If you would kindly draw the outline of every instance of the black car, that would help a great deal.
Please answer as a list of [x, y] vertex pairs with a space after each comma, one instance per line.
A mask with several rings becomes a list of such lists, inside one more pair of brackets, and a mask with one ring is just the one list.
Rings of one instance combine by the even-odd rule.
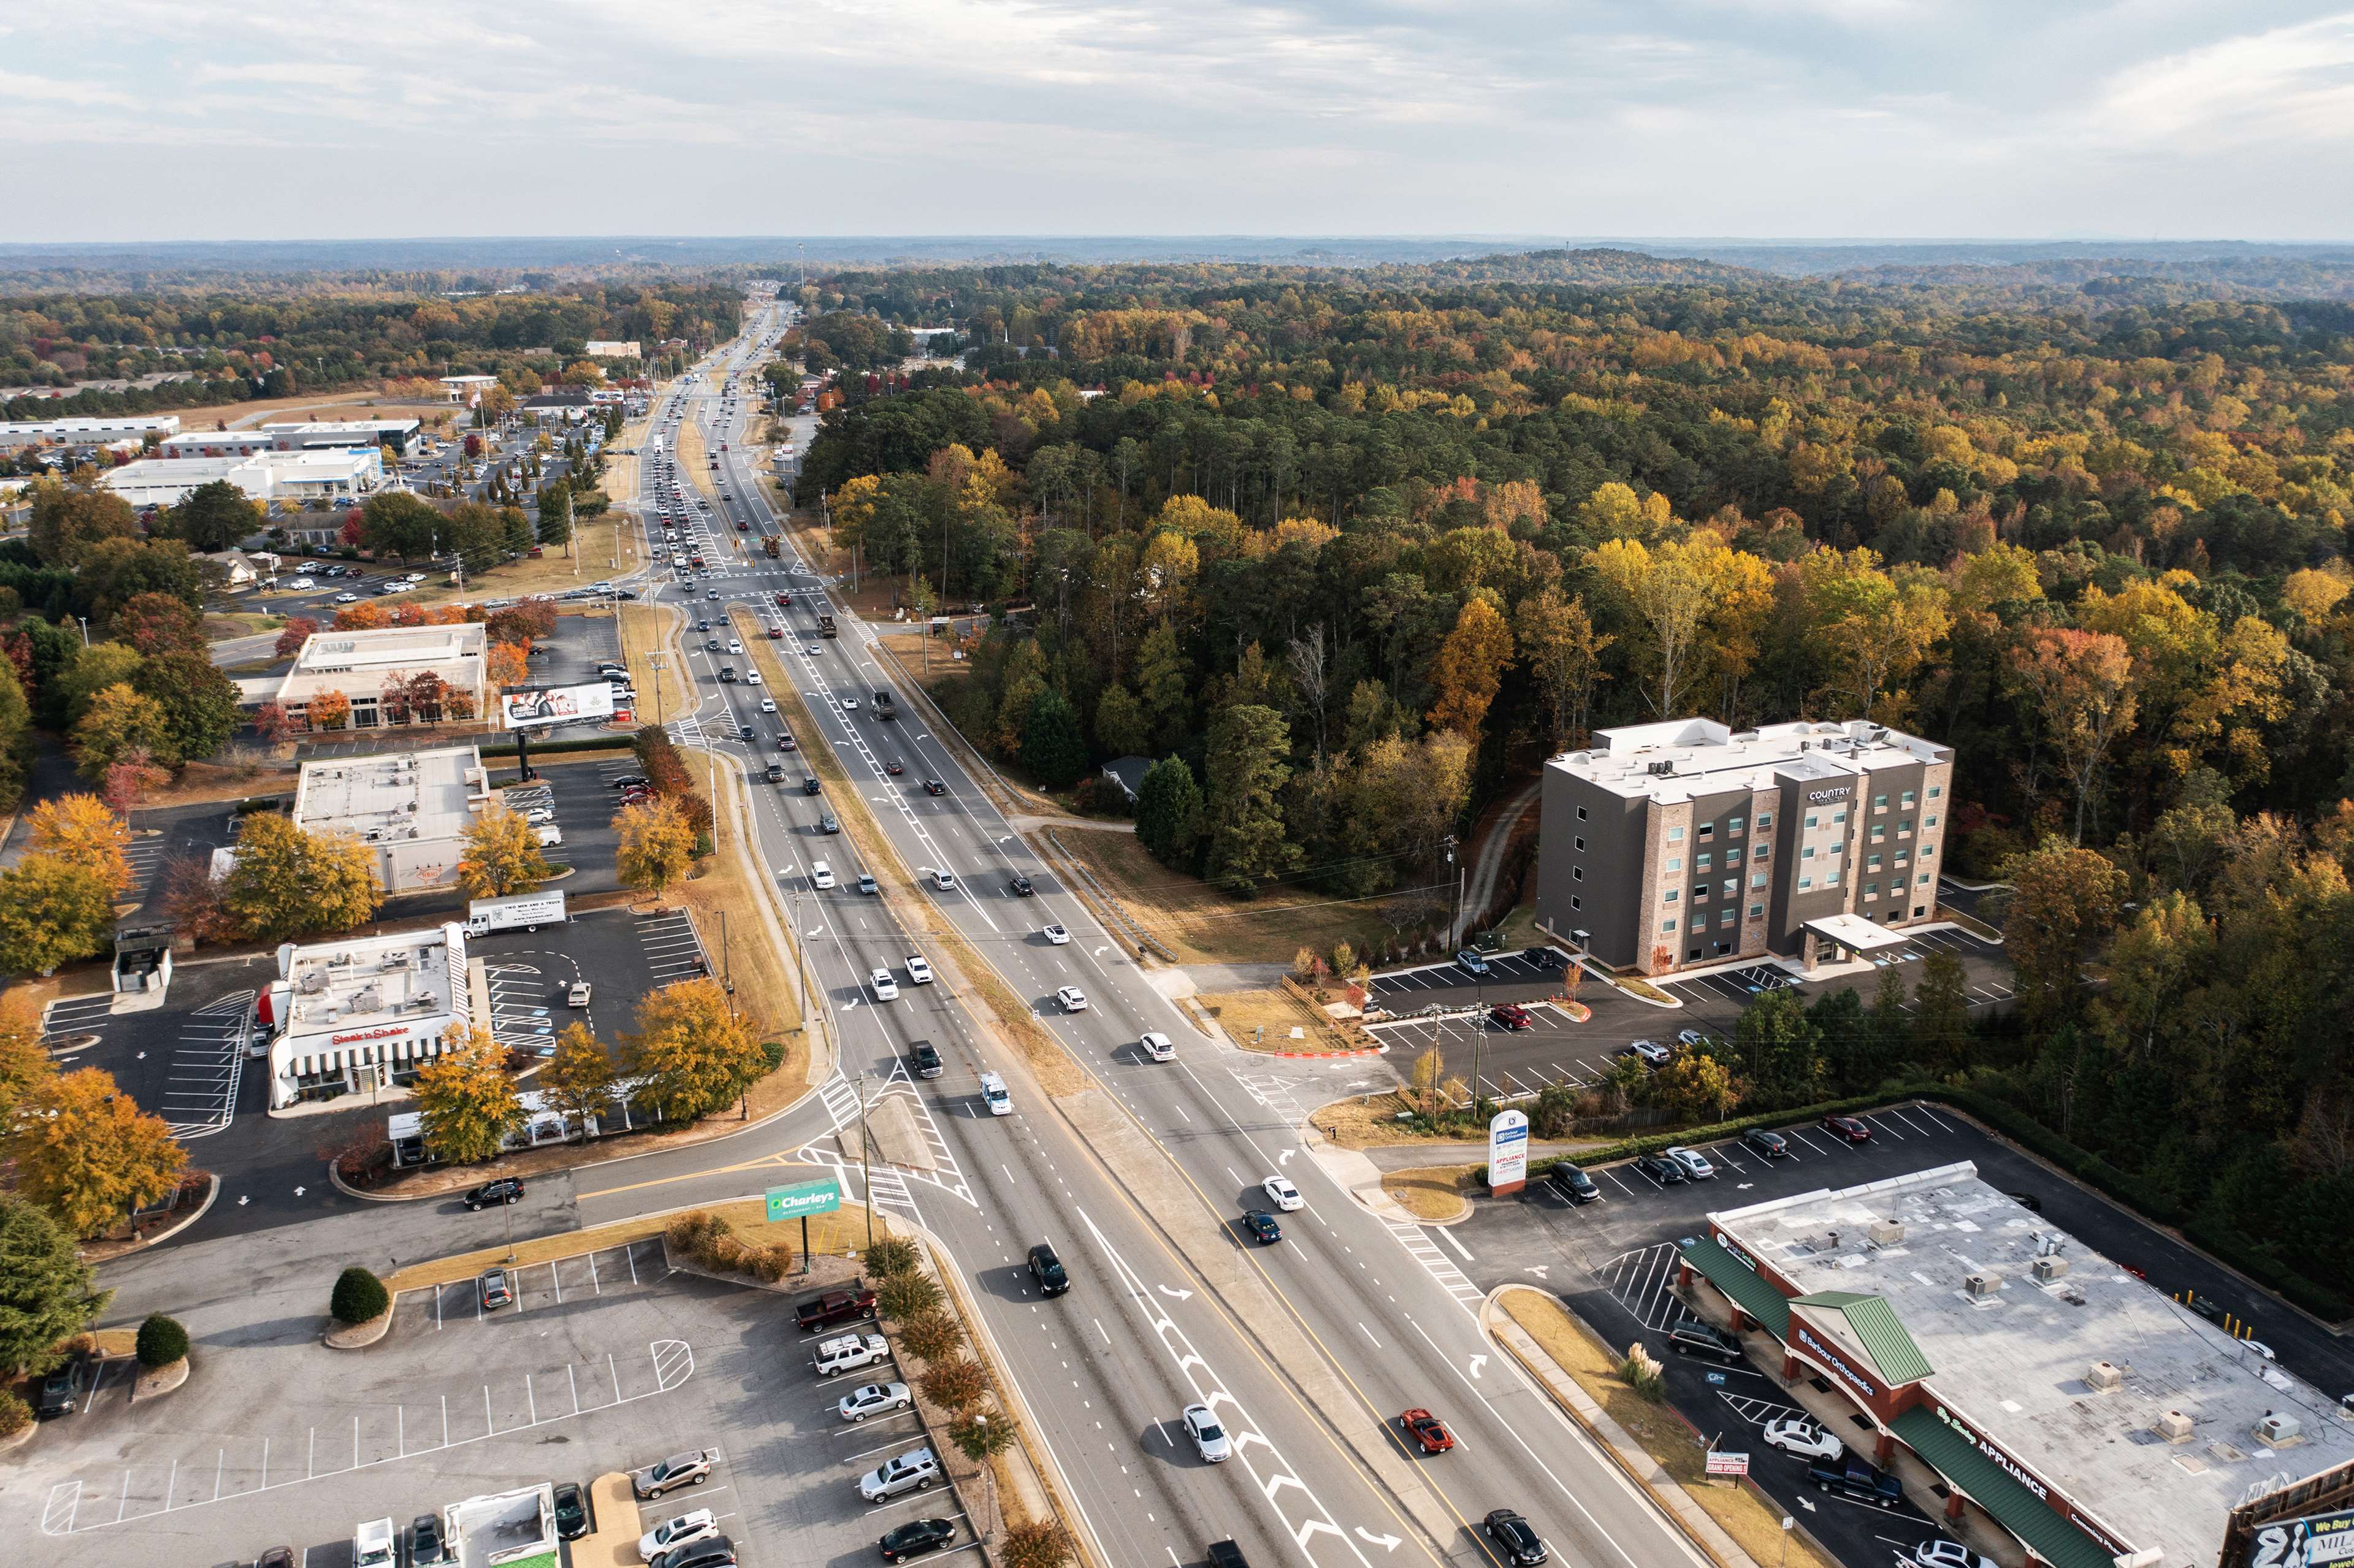
[[564, 1482], [556, 1485], [553, 1491], [554, 1517], [560, 1536], [567, 1540], [577, 1540], [586, 1535], [593, 1526], [587, 1491], [578, 1483]]
[[923, 782], [923, 788], [928, 795], [936, 796], [944, 796], [947, 792], [946, 785], [940, 780], [934, 779], [926, 779]]
[[1683, 1184], [1687, 1179], [1685, 1172], [1677, 1162], [1659, 1154], [1639, 1156], [1634, 1162], [1636, 1169], [1662, 1186]]
[[525, 1193], [525, 1182], [517, 1178], [504, 1178], [484, 1183], [472, 1189], [466, 1193], [464, 1201], [469, 1212], [476, 1212], [488, 1205], [512, 1203], [520, 1200]]
[[1787, 1140], [1782, 1134], [1760, 1128], [1751, 1128], [1743, 1134], [1743, 1141], [1750, 1150], [1767, 1159], [1786, 1158], [1789, 1152]]
[[296, 1553], [291, 1546], [283, 1545], [268, 1549], [256, 1559], [255, 1568], [297, 1568], [298, 1561]]
[[706, 640], [706, 652], [719, 652], [722, 645], [716, 638]]
[[1262, 1245], [1272, 1245], [1283, 1239], [1280, 1226], [1274, 1215], [1264, 1211], [1251, 1209], [1243, 1215], [1243, 1224], [1256, 1242]]
[[916, 1041], [910, 1047], [910, 1054], [914, 1062], [917, 1075], [925, 1078], [939, 1077], [944, 1070], [943, 1063], [936, 1048], [928, 1041]]
[[1040, 1244], [1030, 1247], [1027, 1257], [1029, 1270], [1042, 1295], [1050, 1298], [1066, 1293], [1071, 1287], [1066, 1269], [1050, 1245]]
[[84, 1402], [92, 1382], [93, 1362], [86, 1353], [78, 1351], [42, 1380], [36, 1406], [36, 1418], [47, 1420], [71, 1414]]
[[895, 1563], [940, 1549], [955, 1537], [955, 1524], [947, 1519], [917, 1519], [882, 1535], [878, 1542], [878, 1552], [886, 1563]]
[[1836, 1457], [1818, 1458], [1808, 1467], [1808, 1480], [1818, 1489], [1890, 1510], [1903, 1503], [1902, 1485], [1895, 1477], [1873, 1466], [1850, 1451]]
[[408, 1532], [408, 1561], [412, 1568], [426, 1568], [429, 1565], [443, 1563], [447, 1555], [440, 1517], [430, 1512], [415, 1516]]
[[1009, 886], [1012, 892], [1017, 895], [1025, 897], [1034, 895], [1034, 885], [1025, 874], [1017, 872], [1013, 874]]
[[640, 773], [628, 773], [610, 780], [610, 787], [616, 789], [650, 786], [652, 782], [650, 777]]
[[1700, 1319], [1684, 1319], [1667, 1332], [1669, 1348], [1681, 1355], [1700, 1355], [1730, 1363], [1741, 1361], [1744, 1353], [1737, 1340]]
[[1563, 968], [1564, 960], [1562, 954], [1558, 950], [1549, 947], [1528, 949], [1522, 956], [1525, 960], [1540, 971], [1552, 971]]
[[821, 782], [815, 776], [805, 776], [802, 782], [802, 791], [805, 795], [813, 796], [821, 792]]
[[1522, 1516], [1511, 1509], [1498, 1509], [1488, 1513], [1483, 1521], [1483, 1531], [1516, 1568], [1532, 1568], [1547, 1561], [1548, 1550], [1545, 1543]]
[[757, 733], [752, 726], [739, 723], [738, 727], [740, 740], [748, 742], [757, 738]]
[[727, 1568], [737, 1561], [732, 1540], [724, 1534], [687, 1543], [660, 1554], [652, 1560], [652, 1568]]
[[1575, 1164], [1564, 1161], [1553, 1167], [1548, 1173], [1548, 1181], [1560, 1194], [1574, 1204], [1583, 1204], [1598, 1200], [1602, 1195], [1600, 1189], [1591, 1177]]

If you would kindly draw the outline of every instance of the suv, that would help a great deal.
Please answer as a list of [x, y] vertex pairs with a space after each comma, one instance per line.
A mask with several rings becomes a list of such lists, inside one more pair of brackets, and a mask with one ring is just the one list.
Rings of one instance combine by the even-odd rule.
[[93, 1362], [86, 1352], [77, 1351], [41, 1382], [36, 1410], [37, 1419], [50, 1419], [71, 1414], [83, 1403], [92, 1383], [91, 1372]]
[[860, 1479], [858, 1486], [861, 1497], [869, 1503], [879, 1503], [908, 1492], [928, 1489], [942, 1474], [938, 1457], [928, 1446], [911, 1450], [892, 1458]]
[[1023, 873], [1017, 872], [1013, 874], [1010, 884], [1010, 889], [1015, 895], [1026, 897], [1034, 895], [1034, 888], [1030, 878]]
[[994, 1072], [985, 1072], [980, 1075], [979, 1086], [986, 1106], [992, 1116], [1010, 1116], [1013, 1108], [1009, 1091], [1002, 1078]]
[[1453, 959], [1457, 967], [1476, 977], [1484, 977], [1491, 971], [1486, 959], [1474, 950], [1468, 948], [1458, 951]]
[[891, 1357], [887, 1342], [880, 1334], [854, 1334], [822, 1342], [812, 1358], [811, 1366], [821, 1377], [832, 1377], [888, 1361]]
[[1668, 1346], [1679, 1355], [1697, 1355], [1717, 1359], [1729, 1364], [1743, 1360], [1744, 1353], [1737, 1340], [1701, 1319], [1685, 1319], [1667, 1331]]
[[1647, 1065], [1654, 1067], [1665, 1065], [1673, 1054], [1670, 1048], [1651, 1039], [1638, 1039], [1628, 1043], [1628, 1051]]
[[1030, 1247], [1027, 1256], [1028, 1268], [1042, 1295], [1050, 1298], [1066, 1293], [1071, 1287], [1066, 1269], [1050, 1245], [1040, 1244]]
[[843, 1322], [873, 1315], [876, 1300], [875, 1291], [868, 1288], [855, 1290], [832, 1290], [796, 1303], [797, 1326], [804, 1332]]
[[1819, 1458], [1808, 1467], [1808, 1479], [1817, 1489], [1890, 1510], [1903, 1503], [1902, 1485], [1893, 1475], [1884, 1472], [1851, 1452], [1834, 1457]]
[[416, 1515], [409, 1529], [408, 1561], [412, 1568], [424, 1568], [445, 1562], [446, 1547], [440, 1517], [431, 1512]]
[[1553, 1166], [1548, 1173], [1548, 1180], [1557, 1192], [1573, 1204], [1580, 1205], [1598, 1200], [1602, 1194], [1597, 1183], [1585, 1171], [1575, 1164], [1564, 1161]]
[[928, 984], [933, 982], [934, 976], [927, 959], [921, 954], [909, 954], [905, 962], [910, 984]]
[[716, 1456], [711, 1450], [692, 1450], [675, 1455], [632, 1473], [631, 1478], [633, 1495], [641, 1500], [655, 1499], [682, 1486], [699, 1485], [708, 1478]]
[[917, 1076], [928, 1079], [940, 1077], [944, 1070], [944, 1065], [937, 1050], [928, 1040], [913, 1042], [910, 1052]]
[[1768, 1160], [1787, 1157], [1788, 1153], [1787, 1140], [1782, 1134], [1761, 1128], [1751, 1128], [1743, 1134], [1744, 1144], [1753, 1151]]
[[1150, 1060], [1156, 1062], [1173, 1061], [1176, 1057], [1176, 1049], [1170, 1036], [1160, 1032], [1149, 1032], [1140, 1035], [1139, 1043], [1140, 1048]]

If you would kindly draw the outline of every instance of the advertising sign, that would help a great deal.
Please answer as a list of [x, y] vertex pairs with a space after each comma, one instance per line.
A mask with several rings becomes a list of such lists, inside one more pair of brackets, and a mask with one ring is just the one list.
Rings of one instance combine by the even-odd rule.
[[500, 697], [504, 729], [509, 730], [544, 727], [586, 720], [603, 720], [614, 715], [615, 705], [611, 685], [601, 683], [541, 690], [504, 692]]
[[1494, 1194], [1504, 1195], [1522, 1190], [1526, 1182], [1529, 1118], [1519, 1110], [1508, 1109], [1498, 1112], [1489, 1123], [1488, 1183]]
[[2354, 1512], [2339, 1511], [2259, 1526], [2254, 1534], [2248, 1561], [2250, 1568], [2325, 1568], [2354, 1561]]
[[792, 1218], [802, 1218], [836, 1212], [840, 1208], [842, 1198], [841, 1189], [835, 1179], [830, 1177], [805, 1182], [768, 1189], [766, 1192], [766, 1218], [772, 1223]]
[[1704, 1474], [1714, 1477], [1745, 1477], [1749, 1471], [1749, 1455], [1745, 1452], [1723, 1452], [1712, 1450], [1705, 1453]]

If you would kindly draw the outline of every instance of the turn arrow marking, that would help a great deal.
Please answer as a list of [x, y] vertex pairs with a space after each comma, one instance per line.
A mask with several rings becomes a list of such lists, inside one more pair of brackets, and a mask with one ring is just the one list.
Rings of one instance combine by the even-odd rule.
[[1380, 1546], [1384, 1550], [1393, 1552], [1401, 1542], [1402, 1538], [1393, 1535], [1376, 1535], [1370, 1532], [1362, 1526], [1358, 1526], [1353, 1532], [1361, 1539], [1370, 1544]]
[[1174, 1288], [1162, 1285], [1156, 1287], [1164, 1295], [1180, 1301], [1189, 1299], [1193, 1293], [1189, 1290]]
[[1475, 1354], [1469, 1358], [1469, 1374], [1474, 1378], [1480, 1376], [1482, 1368], [1489, 1358], [1484, 1354]]

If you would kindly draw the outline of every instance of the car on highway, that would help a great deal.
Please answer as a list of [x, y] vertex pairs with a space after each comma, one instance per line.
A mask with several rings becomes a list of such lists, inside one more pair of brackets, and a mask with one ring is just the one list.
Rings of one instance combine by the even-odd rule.
[[1023, 873], [1015, 872], [1009, 880], [1009, 889], [1014, 895], [1025, 897], [1034, 895], [1034, 887], [1030, 878]]
[[869, 1472], [859, 1482], [860, 1496], [871, 1503], [879, 1503], [912, 1491], [925, 1490], [943, 1477], [938, 1458], [928, 1446], [902, 1453]]
[[1057, 991], [1056, 997], [1063, 1012], [1073, 1013], [1087, 1010], [1088, 1002], [1084, 991], [1076, 986], [1064, 986]]
[[1688, 1179], [1693, 1181], [1713, 1180], [1717, 1173], [1715, 1166], [1699, 1151], [1681, 1146], [1670, 1146], [1660, 1151], [1664, 1156], [1680, 1166]]
[[1670, 1059], [1673, 1054], [1670, 1048], [1651, 1039], [1637, 1039], [1629, 1043], [1627, 1053], [1634, 1055], [1647, 1065], [1654, 1067], [1662, 1065]]
[[814, 796], [822, 793], [822, 783], [814, 774], [803, 777], [802, 785], [802, 792], [808, 796]]
[[1263, 1180], [1262, 1189], [1278, 1211], [1292, 1212], [1304, 1208], [1304, 1199], [1294, 1184], [1282, 1175], [1272, 1175]]
[[494, 1203], [510, 1203], [519, 1201], [525, 1193], [525, 1182], [519, 1178], [509, 1177], [496, 1180], [476, 1186], [465, 1194], [464, 1202], [470, 1212], [478, 1212], [481, 1208]]
[[827, 890], [835, 886], [835, 879], [828, 863], [821, 860], [813, 863], [811, 874], [811, 884], [815, 890]]
[[885, 1562], [895, 1564], [942, 1548], [954, 1539], [956, 1529], [954, 1522], [949, 1519], [928, 1518], [911, 1520], [884, 1534], [877, 1542], [878, 1552]]
[[478, 1293], [481, 1308], [484, 1310], [490, 1310], [514, 1303], [512, 1278], [504, 1268], [494, 1268], [483, 1272], [478, 1278]]
[[1139, 1047], [1150, 1060], [1157, 1062], [1173, 1061], [1177, 1055], [1173, 1042], [1168, 1034], [1158, 1032], [1147, 1032], [1140, 1037]]
[[1522, 1515], [1511, 1509], [1499, 1509], [1488, 1512], [1483, 1520], [1482, 1531], [1496, 1545], [1513, 1568], [1533, 1568], [1547, 1562], [1548, 1549], [1545, 1542]]
[[1009, 1090], [1001, 1075], [992, 1072], [985, 1072], [981, 1075], [978, 1086], [988, 1109], [992, 1116], [1007, 1116], [1013, 1113], [1013, 1107]]
[[859, 711], [860, 700], [855, 694], [844, 694], [838, 698], [841, 710], [847, 713]]
[[847, 1423], [861, 1423], [876, 1415], [894, 1414], [912, 1407], [912, 1397], [907, 1384], [898, 1382], [868, 1383], [842, 1397], [836, 1407], [839, 1418]]
[[726, 652], [731, 654], [741, 654], [743, 651], [742, 643], [737, 640], [730, 639], [727, 643]]
[[923, 787], [927, 794], [932, 796], [944, 796], [947, 792], [946, 785], [942, 781], [936, 779], [925, 779], [923, 782]]
[[897, 984], [892, 971], [886, 968], [876, 968], [870, 971], [869, 985], [878, 1001], [896, 1000], [899, 994]]
[[638, 1546], [642, 1561], [650, 1562], [664, 1552], [716, 1536], [719, 1532], [716, 1511], [706, 1508], [675, 1516], [656, 1525], [641, 1536]]
[[1587, 1173], [1575, 1164], [1564, 1160], [1553, 1166], [1547, 1174], [1547, 1179], [1555, 1191], [1574, 1204], [1580, 1205], [1599, 1200], [1603, 1195], [1600, 1188]]
[[933, 972], [927, 959], [920, 954], [909, 954], [904, 962], [911, 984], [932, 984], [934, 978]]
[[812, 1356], [811, 1366], [819, 1376], [827, 1378], [887, 1362], [891, 1355], [887, 1342], [880, 1334], [851, 1334], [821, 1342]]
[[1767, 1421], [1763, 1429], [1762, 1439], [1768, 1446], [1804, 1458], [1836, 1457], [1845, 1450], [1841, 1440], [1813, 1420], [1801, 1416], [1785, 1416]]
[[936, 890], [943, 892], [958, 891], [958, 884], [954, 874], [943, 868], [933, 868], [931, 875]]
[[804, 647], [805, 657], [815, 658], [819, 656], [821, 651], [816, 643], [807, 643]]
[[1043, 1243], [1032, 1246], [1027, 1253], [1027, 1266], [1042, 1295], [1050, 1298], [1066, 1293], [1071, 1287], [1068, 1273], [1051, 1245]]
[[879, 885], [873, 874], [862, 873], [857, 879], [857, 890], [861, 895], [872, 896], [879, 895]]
[[359, 602], [360, 596], [352, 592], [346, 591], [335, 595], [332, 602], [338, 604], [350, 604]]
[[1242, 1222], [1246, 1230], [1258, 1245], [1265, 1245], [1281, 1242], [1283, 1233], [1276, 1217], [1263, 1210], [1253, 1209], [1246, 1212]]
[[715, 1450], [691, 1450], [678, 1453], [631, 1474], [632, 1493], [641, 1500], [652, 1500], [683, 1486], [700, 1485], [707, 1479], [717, 1457]]
[[885, 762], [885, 771], [888, 776], [896, 777], [904, 775], [905, 769], [903, 760], [895, 758]]
[[1486, 977], [1490, 971], [1490, 967], [1483, 957], [1475, 950], [1467, 948], [1458, 951], [1454, 958], [1455, 966], [1476, 977]]
[[1830, 1114], [1821, 1118], [1821, 1129], [1851, 1145], [1860, 1145], [1872, 1141], [1873, 1136], [1871, 1128], [1860, 1119], [1843, 1115]]
[[1232, 1457], [1232, 1444], [1211, 1408], [1207, 1404], [1194, 1404], [1183, 1407], [1182, 1424], [1203, 1462], [1210, 1464], [1223, 1463]]
[[1768, 1160], [1787, 1157], [1789, 1152], [1787, 1140], [1783, 1134], [1761, 1128], [1752, 1128], [1744, 1132], [1743, 1142], [1752, 1151]]
[[1686, 1172], [1679, 1163], [1657, 1153], [1638, 1156], [1633, 1162], [1635, 1170], [1662, 1186], [1683, 1185], [1687, 1180]]
[[1041, 930], [1041, 935], [1049, 944], [1057, 946], [1069, 944], [1071, 938], [1066, 928], [1058, 923], [1045, 925]]
[[1447, 1452], [1456, 1446], [1455, 1439], [1443, 1424], [1426, 1409], [1417, 1407], [1406, 1410], [1398, 1418], [1398, 1424], [1408, 1438], [1426, 1455]]
[[1503, 1003], [1490, 1008], [1489, 1015], [1490, 1022], [1509, 1031], [1519, 1032], [1531, 1030], [1534, 1022], [1528, 1009], [1518, 1004]]
[[782, 752], [791, 752], [798, 749], [796, 739], [790, 733], [784, 733], [777, 737], [778, 749]]
[[765, 714], [775, 714], [778, 710], [776, 702], [773, 698], [764, 696], [760, 701], [759, 711]]

